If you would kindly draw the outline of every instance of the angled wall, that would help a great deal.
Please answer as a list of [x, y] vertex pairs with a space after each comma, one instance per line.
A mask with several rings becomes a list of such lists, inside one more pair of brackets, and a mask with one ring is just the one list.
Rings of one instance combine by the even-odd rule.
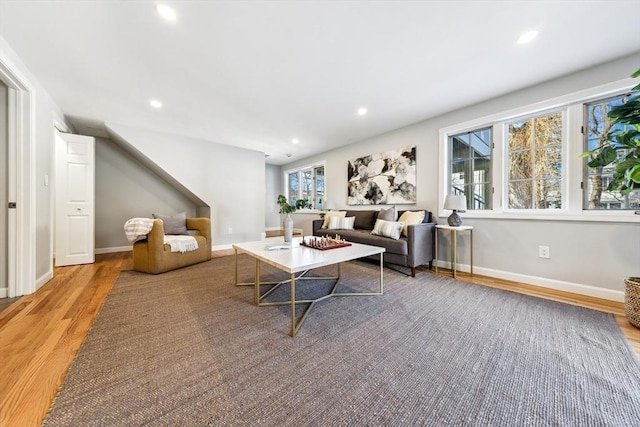
[[114, 141], [160, 176], [171, 181], [176, 188], [182, 189], [187, 198], [195, 204], [198, 215], [210, 216], [212, 223], [212, 242], [214, 247], [227, 247], [233, 243], [260, 239], [265, 227], [265, 168], [264, 153], [256, 151], [243, 149], [187, 137], [160, 133], [113, 123], [106, 123], [107, 130]]

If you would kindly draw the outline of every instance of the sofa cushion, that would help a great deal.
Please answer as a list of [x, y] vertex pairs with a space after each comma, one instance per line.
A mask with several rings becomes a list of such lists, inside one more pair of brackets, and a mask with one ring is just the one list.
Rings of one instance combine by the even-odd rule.
[[328, 229], [334, 229], [349, 230], [354, 228], [355, 217], [345, 217], [331, 216], [329, 224]]
[[348, 210], [346, 216], [355, 216], [354, 229], [360, 229], [369, 230], [369, 231], [373, 229], [378, 212], [374, 210]]
[[413, 225], [422, 223], [426, 215], [425, 211], [417, 211], [413, 212], [411, 211], [407, 211], [402, 214], [397, 221], [403, 223], [402, 234], [403, 236], [407, 236], [407, 228], [409, 225]]
[[164, 235], [189, 235], [188, 231], [186, 227], [186, 212], [182, 212], [174, 215], [170, 215], [152, 214], [154, 219], [161, 219], [163, 222]]
[[325, 213], [324, 221], [323, 224], [321, 228], [325, 228], [324, 229], [328, 228], [330, 220], [330, 218], [335, 216], [340, 217], [345, 217], [345, 216], [347, 212], [345, 211], [329, 211]]
[[381, 219], [387, 221], [396, 221], [397, 219], [397, 212], [395, 206], [393, 206], [387, 209], [381, 209], [378, 214], [377, 219]]
[[387, 221], [379, 219], [376, 222], [371, 234], [376, 235], [387, 237], [395, 240], [399, 239], [403, 228], [403, 223], [401, 222]]
[[[385, 248], [386, 252], [403, 256], [408, 255], [408, 244], [406, 238], [402, 237], [397, 240], [382, 236], [372, 235], [370, 231], [354, 229], [355, 230], [341, 230], [337, 233], [344, 239], [349, 242], [364, 244]], [[336, 232], [335, 230], [320, 229], [317, 233], [318, 236], [335, 236]]]

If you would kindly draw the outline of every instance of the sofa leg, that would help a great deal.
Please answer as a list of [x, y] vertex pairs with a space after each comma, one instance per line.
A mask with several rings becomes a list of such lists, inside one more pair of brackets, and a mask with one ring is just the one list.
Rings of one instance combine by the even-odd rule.
[[433, 268], [433, 261], [429, 261], [429, 270], [432, 270]]
[[416, 267], [411, 267], [411, 275], [414, 279], [416, 275]]

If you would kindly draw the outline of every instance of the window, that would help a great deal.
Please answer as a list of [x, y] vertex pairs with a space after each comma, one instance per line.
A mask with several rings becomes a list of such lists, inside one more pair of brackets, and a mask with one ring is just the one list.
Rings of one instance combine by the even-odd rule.
[[467, 218], [499, 218], [556, 220], [629, 222], [640, 223], [640, 193], [639, 189], [625, 196], [617, 192], [609, 192], [605, 190], [612, 178], [611, 167], [598, 170], [588, 167], [582, 153], [595, 147], [609, 130], [615, 130], [607, 120], [607, 111], [622, 102], [636, 82], [631, 78], [569, 94], [442, 128], [439, 132], [438, 166], [440, 179], [438, 185], [438, 216], [445, 217], [450, 213], [443, 208], [446, 194], [464, 194], [467, 198]]
[[491, 200], [492, 189], [491, 180], [491, 165], [492, 135], [491, 128], [484, 128], [449, 136], [450, 162], [450, 181], [449, 193], [457, 195], [466, 195], [467, 209], [474, 210], [491, 209], [492, 205]]
[[[606, 189], [612, 179], [614, 166], [592, 168], [585, 166], [589, 159], [586, 159], [584, 169], [583, 202], [585, 210], [603, 210], [640, 209], [640, 190], [635, 190], [625, 196], [616, 191], [607, 191]], [[626, 95], [621, 95], [610, 98], [598, 100], [584, 104], [585, 113], [584, 117], [585, 121], [584, 128], [584, 151], [591, 150], [600, 145], [605, 135], [614, 129], [607, 114], [612, 107], [622, 104]], [[625, 151], [619, 151], [617, 156], [625, 156]], [[623, 128], [619, 131], [627, 130]]]
[[308, 208], [322, 210], [324, 208], [326, 197], [325, 192], [324, 163], [305, 167], [297, 170], [292, 170], [285, 172], [287, 183], [287, 197], [290, 204], [295, 204], [298, 199], [308, 200]]
[[514, 121], [507, 123], [508, 173], [507, 186], [508, 190], [507, 205], [509, 209], [558, 209], [562, 207], [562, 143], [563, 115], [560, 111], [553, 113]]

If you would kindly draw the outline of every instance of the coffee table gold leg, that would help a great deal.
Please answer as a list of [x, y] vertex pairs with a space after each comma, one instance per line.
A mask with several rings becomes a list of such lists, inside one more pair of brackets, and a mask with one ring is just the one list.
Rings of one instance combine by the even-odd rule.
[[238, 250], [236, 249], [234, 249], [235, 253], [235, 285], [238, 285]]
[[294, 337], [297, 331], [296, 324], [296, 317], [295, 294], [295, 274], [291, 274], [290, 279], [290, 290], [291, 294], [290, 298], [291, 304], [291, 336]]
[[260, 305], [260, 262], [256, 257], [255, 259], [255, 274], [254, 291], [255, 301], [256, 305]]
[[383, 293], [383, 289], [384, 285], [383, 278], [383, 266], [384, 264], [383, 259], [383, 255], [381, 252], [380, 257], [380, 289], [379, 289], [381, 296]]

